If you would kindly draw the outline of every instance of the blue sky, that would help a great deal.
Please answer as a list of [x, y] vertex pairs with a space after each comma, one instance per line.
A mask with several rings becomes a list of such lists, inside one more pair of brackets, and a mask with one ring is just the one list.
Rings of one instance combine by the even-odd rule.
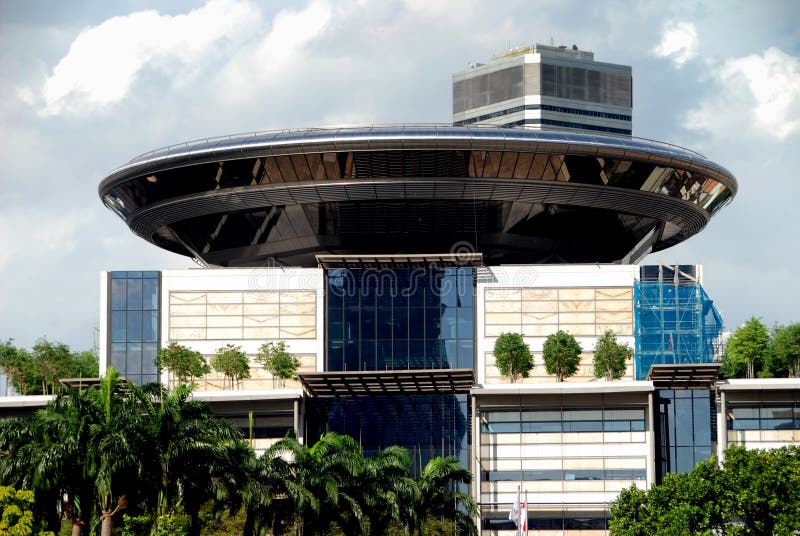
[[97, 184], [108, 172], [138, 154], [163, 146], [195, 139], [249, 131], [342, 124], [450, 121], [450, 74], [514, 46], [537, 42], [573, 45], [594, 52], [597, 60], [633, 65], [634, 80], [634, 135], [687, 146], [730, 169], [739, 178], [739, 195], [703, 232], [681, 245], [650, 256], [646, 262], [702, 263], [706, 287], [732, 329], [754, 314], [769, 324], [800, 321], [800, 224], [800, 3], [793, 1], [618, 1], [584, 1], [358, 0], [279, 3], [235, 0], [141, 2], [141, 0], [66, 2], [44, 1], [0, 2], [0, 305], [0, 340], [10, 338], [27, 347], [42, 335], [80, 349], [91, 347], [99, 306], [99, 272], [104, 269], [161, 269], [193, 266], [187, 259], [160, 250], [133, 235], [98, 199]]

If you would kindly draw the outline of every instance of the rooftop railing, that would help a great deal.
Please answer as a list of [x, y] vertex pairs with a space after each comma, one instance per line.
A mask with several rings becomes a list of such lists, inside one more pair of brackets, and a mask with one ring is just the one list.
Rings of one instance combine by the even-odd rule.
[[313, 132], [327, 132], [336, 133], [344, 131], [349, 132], [397, 129], [408, 130], [419, 128], [435, 130], [436, 129], [471, 131], [487, 130], [543, 133], [556, 139], [578, 136], [590, 141], [594, 138], [612, 138], [622, 141], [628, 141], [632, 140], [651, 143], [662, 147], [675, 149], [705, 159], [704, 155], [698, 152], [678, 145], [643, 137], [627, 136], [609, 133], [595, 134], [576, 131], [540, 130], [517, 126], [483, 125], [454, 126], [447, 123], [405, 123], [397, 124], [355, 125], [266, 130], [203, 138], [167, 146], [143, 153], [131, 159], [128, 164], [135, 163], [142, 160], [146, 160], [181, 149], [186, 150], [216, 142], [253, 139], [263, 136], [271, 136], [283, 134], [297, 134]]

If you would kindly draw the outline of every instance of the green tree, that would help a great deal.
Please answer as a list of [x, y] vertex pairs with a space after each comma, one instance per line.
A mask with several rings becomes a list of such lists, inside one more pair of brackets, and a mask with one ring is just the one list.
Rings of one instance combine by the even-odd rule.
[[25, 349], [17, 347], [13, 344], [13, 339], [0, 343], [0, 367], [16, 391], [23, 395], [30, 394], [28, 388], [32, 383], [35, 387], [38, 383], [33, 377], [33, 372], [32, 359], [29, 353]]
[[3, 482], [18, 483], [36, 492], [35, 509], [50, 530], [59, 530], [59, 509], [72, 520], [73, 534], [81, 534], [82, 527], [94, 525], [94, 519], [100, 518], [102, 536], [110, 534], [113, 514], [127, 506], [128, 498], [141, 495], [144, 467], [147, 462], [141, 410], [126, 396], [118, 395], [118, 374], [111, 368], [99, 387], [81, 391], [68, 389], [60, 393], [45, 408], [29, 419], [11, 419], [0, 422], [0, 450], [5, 454], [0, 459], [0, 476]]
[[191, 388], [183, 383], [170, 391], [154, 384], [141, 388], [133, 389], [133, 394], [144, 415], [143, 425], [149, 459], [153, 464], [149, 473], [156, 473], [150, 492], [158, 494], [155, 500], [155, 529], [174, 523], [184, 514], [189, 520], [187, 534], [199, 535], [201, 526], [200, 511], [202, 504], [225, 494], [225, 475], [236, 473], [242, 460], [247, 454], [241, 450], [244, 446], [241, 434], [229, 421], [214, 417], [206, 403], [190, 400]]
[[234, 512], [243, 505], [246, 511], [246, 517], [243, 536], [251, 536], [268, 532], [277, 536], [286, 534], [295, 529], [301, 521], [301, 514], [315, 516], [319, 511], [319, 503], [321, 499], [313, 495], [305, 486], [306, 476], [304, 462], [308, 457], [307, 447], [298, 441], [293, 432], [289, 432], [286, 437], [275, 443], [257, 459], [251, 459], [247, 465], [248, 480], [241, 490], [241, 503], [235, 505]]
[[624, 375], [627, 365], [627, 361], [632, 358], [633, 352], [629, 345], [625, 344], [619, 344], [613, 331], [608, 329], [596, 342], [594, 350], [594, 374], [595, 378], [604, 378], [608, 381], [618, 379]]
[[206, 361], [200, 353], [175, 342], [170, 342], [167, 347], [159, 350], [156, 357], [156, 365], [159, 370], [163, 368], [171, 372], [180, 383], [188, 383], [209, 373], [211, 369]]
[[297, 370], [300, 365], [299, 360], [286, 350], [286, 346], [284, 341], [280, 341], [276, 343], [270, 342], [262, 344], [254, 360], [260, 364], [276, 378], [280, 381], [281, 386], [285, 385], [285, 380], [295, 378]]
[[410, 474], [411, 459], [407, 449], [397, 446], [389, 446], [373, 456], [365, 458], [363, 470], [361, 474], [361, 492], [363, 500], [363, 514], [369, 525], [369, 533], [376, 536], [386, 534], [393, 525], [409, 531], [413, 528], [416, 517], [414, 505], [420, 503], [420, 491], [417, 483]]
[[335, 433], [326, 433], [296, 461], [303, 486], [315, 497], [320, 498], [318, 504], [309, 501], [301, 514], [303, 534], [327, 534], [335, 527], [347, 534], [361, 534], [363, 530], [363, 514], [360, 478], [364, 465], [364, 457], [360, 446], [352, 437]]
[[728, 341], [722, 361], [722, 375], [727, 378], [755, 378], [757, 373], [763, 368], [768, 356], [770, 341], [766, 326], [755, 317], [751, 317], [733, 333]]
[[224, 347], [218, 349], [216, 354], [211, 359], [211, 366], [218, 372], [222, 373], [230, 382], [231, 389], [235, 388], [241, 380], [250, 377], [250, 371], [247, 357], [240, 347], [229, 343]]
[[776, 329], [773, 336], [773, 357], [776, 362], [776, 368], [779, 367], [787, 372], [789, 377], [795, 378], [800, 377], [800, 323], [795, 323], [787, 326], [781, 326]]
[[26, 490], [18, 490], [8, 486], [0, 486], [0, 536], [27, 536], [35, 533], [41, 536], [53, 536], [53, 532], [40, 532], [31, 509], [34, 499], [34, 492]]
[[32, 349], [31, 355], [34, 374], [38, 377], [41, 384], [41, 390], [42, 394], [50, 394], [54, 393], [58, 385], [58, 380], [62, 378], [71, 377], [73, 372], [72, 361], [72, 354], [68, 346], [62, 343], [49, 341], [45, 338], [38, 339]]
[[677, 536], [687, 534], [720, 534], [766, 536], [776, 534], [793, 534], [800, 529], [800, 447], [794, 446], [771, 450], [747, 450], [739, 445], [726, 450], [724, 463], [721, 469], [713, 458], [699, 463], [690, 473], [665, 475], [663, 483], [653, 486], [647, 491], [639, 490], [636, 486], [623, 490], [610, 507], [609, 531], [612, 535], [627, 536]]
[[61, 389], [59, 380], [65, 378], [78, 378], [97, 377], [99, 373], [99, 364], [97, 356], [92, 350], [79, 353], [72, 353], [67, 345], [42, 338], [37, 340], [31, 351], [14, 346], [11, 339], [0, 343], [0, 366], [17, 392], [24, 395], [45, 394], [53, 394]]
[[[143, 493], [142, 487], [146, 479], [148, 465], [153, 461], [148, 455], [147, 437], [144, 427], [144, 417], [134, 397], [120, 395], [119, 374], [111, 367], [98, 387], [84, 392], [91, 402], [92, 420], [89, 430], [88, 441], [89, 458], [85, 469], [94, 483], [100, 511], [100, 536], [111, 536], [114, 516], [118, 512], [127, 510], [129, 499]], [[126, 389], [137, 389], [129, 384]]]
[[510, 382], [514, 383], [520, 379], [529, 377], [530, 373], [534, 366], [534, 361], [529, 346], [525, 343], [521, 334], [517, 333], [506, 332], [501, 334], [497, 339], [494, 346], [494, 354], [497, 367], [501, 374], [509, 378]]
[[471, 535], [477, 534], [477, 528], [472, 518], [477, 514], [477, 505], [470, 495], [457, 490], [458, 484], [469, 485], [472, 479], [472, 474], [461, 466], [457, 457], [436, 457], [429, 462], [417, 479], [419, 488], [418, 497], [419, 502], [416, 506], [417, 533], [421, 536], [427, 533], [428, 524], [431, 519], [441, 519], [453, 521], [459, 532]]
[[547, 373], [556, 375], [556, 380], [560, 382], [576, 373], [580, 362], [580, 355], [583, 350], [573, 336], [559, 329], [555, 334], [550, 335], [545, 341], [543, 349], [543, 357]]

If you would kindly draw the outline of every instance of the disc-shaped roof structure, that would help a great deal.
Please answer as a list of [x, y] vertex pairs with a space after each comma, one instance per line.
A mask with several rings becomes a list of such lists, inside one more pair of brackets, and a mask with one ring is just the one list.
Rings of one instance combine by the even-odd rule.
[[293, 266], [315, 266], [315, 255], [483, 253], [484, 264], [584, 262], [634, 262], [648, 252], [671, 247], [700, 231], [737, 193], [737, 181], [728, 170], [687, 149], [643, 139], [501, 127], [425, 125], [399, 125], [276, 131], [215, 138], [172, 146], [138, 156], [106, 177], [99, 186], [100, 198], [139, 236], [163, 248], [218, 266], [262, 266], [271, 262]]

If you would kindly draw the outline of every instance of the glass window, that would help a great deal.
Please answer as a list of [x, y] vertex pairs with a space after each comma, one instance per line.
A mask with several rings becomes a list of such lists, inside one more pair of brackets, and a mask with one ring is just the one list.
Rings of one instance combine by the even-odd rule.
[[111, 316], [111, 342], [126, 342], [126, 334], [127, 324], [125, 311], [112, 311]]
[[509, 411], [507, 412], [488, 412], [484, 414], [485, 420], [489, 422], [520, 422], [520, 412]]
[[598, 432], [602, 431], [603, 427], [602, 421], [565, 421], [563, 424], [565, 432]]
[[470, 369], [474, 367], [474, 348], [473, 341], [470, 339], [465, 340], [463, 339], [458, 341], [458, 359], [457, 368], [466, 368]]
[[124, 371], [126, 364], [126, 344], [122, 343], [112, 343], [110, 350], [110, 364], [113, 368], [119, 372]]
[[[142, 346], [142, 374], [148, 374], [155, 375], [156, 371], [155, 362], [156, 355], [158, 351], [158, 343], [144, 343]], [[148, 380], [145, 382], [157, 381], [154, 379], [152, 380]]]
[[142, 342], [142, 311], [127, 311], [127, 320], [126, 324], [127, 330], [127, 342]]
[[602, 421], [602, 411], [598, 410], [565, 410], [563, 413], [563, 421], [587, 421], [589, 420]]
[[557, 433], [562, 432], [562, 423], [553, 421], [546, 421], [542, 422], [522, 422], [522, 431], [526, 433]]
[[141, 343], [128, 343], [126, 350], [127, 355], [125, 370], [120, 372], [124, 375], [135, 375], [137, 376], [141, 374], [142, 364], [142, 347]]
[[126, 288], [126, 279], [111, 279], [111, 310], [122, 310], [126, 309], [126, 297], [127, 293]]
[[151, 311], [142, 311], [142, 341], [150, 343], [154, 342], [158, 342], [158, 310], [153, 310]]
[[458, 310], [458, 338], [463, 339], [473, 339], [474, 333], [474, 326], [473, 309], [464, 307]]
[[679, 446], [687, 446], [693, 444], [693, 422], [692, 399], [688, 398], [676, 398], [673, 402], [674, 414], [673, 419], [673, 423], [675, 431], [675, 438], [674, 445]]
[[159, 309], [158, 296], [158, 279], [144, 279], [142, 282], [142, 309], [147, 310], [155, 310]]
[[142, 279], [127, 279], [127, 310], [142, 310]]
[[526, 411], [522, 413], [522, 419], [525, 421], [556, 421], [560, 422], [562, 418], [560, 411]]

